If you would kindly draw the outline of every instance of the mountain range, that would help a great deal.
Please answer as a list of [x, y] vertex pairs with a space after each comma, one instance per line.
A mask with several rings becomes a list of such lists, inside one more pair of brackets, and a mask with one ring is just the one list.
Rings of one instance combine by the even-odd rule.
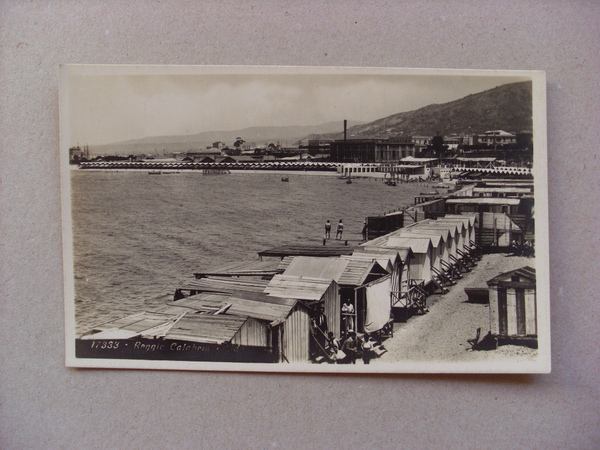
[[[478, 93], [469, 95], [457, 100], [442, 104], [432, 104], [416, 110], [396, 114], [368, 123], [349, 127], [347, 131], [348, 137], [362, 137], [371, 136], [384, 137], [398, 135], [425, 136], [457, 134], [474, 134], [499, 129], [511, 132], [532, 131], [532, 86], [530, 81], [507, 84]], [[343, 138], [343, 132], [311, 136], [314, 138], [320, 138], [339, 139]]]
[[[237, 130], [219, 131], [209, 131], [191, 135], [163, 136], [157, 136], [119, 142], [103, 145], [89, 145], [92, 154], [118, 154], [122, 155], [137, 154], [145, 154], [161, 152], [177, 152], [202, 151], [217, 141], [222, 141], [231, 147], [239, 136], [249, 144], [253, 144], [257, 146], [280, 143], [285, 146], [294, 144], [310, 134], [321, 134], [334, 133], [341, 130], [343, 133], [343, 122], [330, 122], [313, 126], [257, 126]], [[362, 122], [348, 121], [352, 125], [358, 125]]]
[[[457, 100], [441, 104], [432, 104], [416, 110], [394, 114], [368, 123], [348, 122], [347, 137], [382, 137], [402, 135], [421, 135], [425, 136], [457, 134], [475, 134], [490, 130], [500, 129], [511, 132], [532, 131], [532, 85], [529, 81], [502, 85], [495, 88], [467, 96]], [[238, 136], [242, 138], [248, 143], [259, 146], [271, 143], [287, 145], [306, 143], [308, 139], [343, 139], [343, 123], [339, 121], [313, 126], [265, 126], [226, 131], [209, 131], [191, 135], [150, 137], [98, 146], [89, 146], [93, 154], [138, 154], [147, 153], [201, 151], [216, 141], [222, 141], [231, 146]]]

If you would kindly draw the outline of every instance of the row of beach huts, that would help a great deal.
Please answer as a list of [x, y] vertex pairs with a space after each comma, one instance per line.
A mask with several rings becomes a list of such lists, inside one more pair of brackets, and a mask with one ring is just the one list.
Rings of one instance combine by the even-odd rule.
[[[498, 196], [475, 197], [473, 186], [467, 186], [458, 197], [454, 194], [419, 204], [404, 212], [407, 218], [400, 227], [353, 246], [344, 245], [286, 246], [260, 252], [261, 261], [234, 264], [210, 271], [194, 273], [195, 278], [177, 288], [172, 302], [154, 311], [145, 311], [99, 325], [84, 333], [76, 342], [77, 357], [167, 359], [210, 361], [283, 363], [335, 362], [330, 349], [333, 340], [344, 340], [349, 334], [368, 335], [373, 339], [376, 353], [385, 351], [382, 341], [393, 335], [393, 324], [414, 315], [427, 313], [427, 297], [435, 292], [444, 293], [477, 264], [482, 252], [480, 233], [490, 231], [483, 227], [484, 214], [480, 207], [487, 200], [494, 207]], [[509, 215], [520, 211], [493, 209], [485, 214]], [[505, 183], [497, 186], [502, 196], [507, 194]], [[456, 208], [455, 199], [462, 199], [464, 208]], [[478, 209], [472, 209], [472, 199], [478, 199]], [[520, 228], [512, 221], [509, 232]], [[493, 227], [498, 227], [498, 217], [493, 217]], [[440, 210], [439, 200], [445, 203]]]

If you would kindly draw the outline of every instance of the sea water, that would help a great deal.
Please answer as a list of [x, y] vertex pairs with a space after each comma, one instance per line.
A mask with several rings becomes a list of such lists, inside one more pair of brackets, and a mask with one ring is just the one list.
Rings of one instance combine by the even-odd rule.
[[233, 262], [258, 260], [257, 252], [273, 246], [289, 244], [320, 244], [323, 238], [325, 220], [331, 220], [333, 239], [339, 219], [344, 221], [344, 239], [360, 241], [364, 217], [382, 214], [412, 203], [415, 196], [429, 187], [421, 184], [400, 184], [396, 187], [384, 185], [380, 179], [358, 179], [349, 184], [334, 175], [290, 174], [288, 182], [281, 182], [281, 174], [267, 172], [220, 175], [204, 175], [200, 172], [185, 172], [177, 174], [150, 175], [146, 172], [81, 171], [72, 171], [72, 188], [76, 331], [80, 333], [95, 325], [162, 305], [171, 299], [176, 288], [193, 277], [194, 272], [212, 270]]

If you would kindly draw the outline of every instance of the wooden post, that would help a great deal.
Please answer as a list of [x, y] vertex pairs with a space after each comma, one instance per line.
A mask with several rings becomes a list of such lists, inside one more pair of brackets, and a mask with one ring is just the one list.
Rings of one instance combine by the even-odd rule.
[[495, 246], [497, 246], [497, 240], [498, 242], [497, 235], [497, 220], [495, 216], [493, 218], [493, 240], [492, 244]]

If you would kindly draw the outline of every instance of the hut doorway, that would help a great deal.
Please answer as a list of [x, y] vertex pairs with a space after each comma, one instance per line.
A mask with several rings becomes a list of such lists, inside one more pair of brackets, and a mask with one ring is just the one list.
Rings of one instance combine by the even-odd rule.
[[498, 304], [499, 326], [499, 334], [506, 335], [508, 331], [507, 303], [507, 293], [506, 289], [498, 289]]

